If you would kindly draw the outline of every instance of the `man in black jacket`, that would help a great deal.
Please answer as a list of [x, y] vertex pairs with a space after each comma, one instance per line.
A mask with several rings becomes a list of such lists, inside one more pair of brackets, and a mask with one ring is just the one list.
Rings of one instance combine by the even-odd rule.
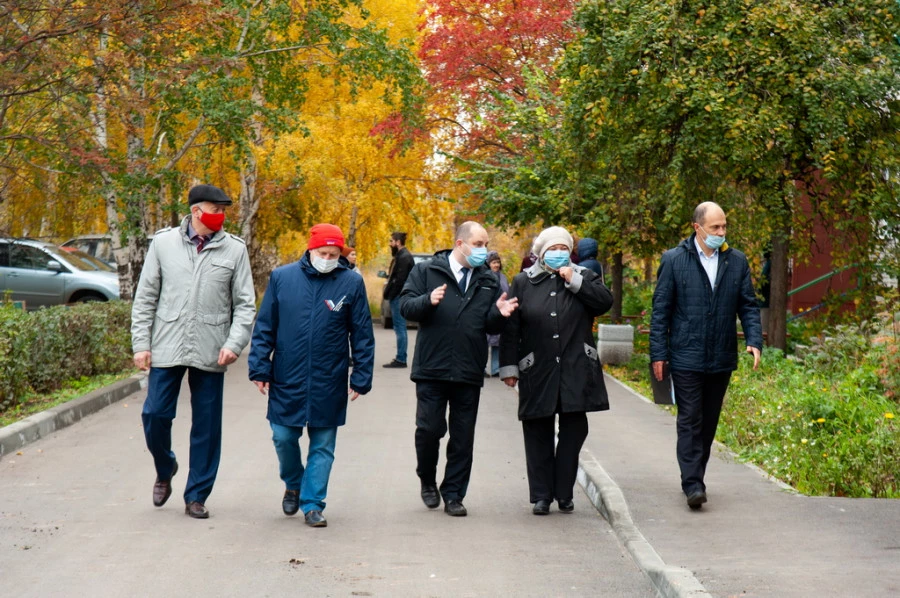
[[754, 370], [758, 367], [763, 340], [759, 312], [746, 255], [725, 244], [726, 216], [721, 207], [711, 201], [697, 205], [693, 217], [694, 234], [675, 248], [665, 252], [661, 258], [653, 300], [650, 336], [650, 358], [654, 375], [661, 382], [664, 378], [664, 364], [668, 362], [677, 405], [677, 456], [681, 472], [682, 488], [691, 510], [700, 509], [707, 500], [704, 478], [724, 398], [732, 372], [737, 368], [737, 341], [736, 316], [740, 317], [747, 344], [746, 351], [754, 356]]
[[411, 254], [405, 246], [407, 234], [403, 232], [393, 232], [391, 236], [390, 247], [393, 256], [389, 271], [389, 276], [383, 292], [383, 298], [390, 303], [391, 310], [392, 326], [395, 333], [397, 344], [396, 356], [389, 364], [384, 364], [384, 368], [407, 368], [407, 323], [400, 310], [399, 296], [408, 277], [414, 265], [414, 260]]
[[[454, 249], [436, 253], [434, 259], [416, 265], [409, 277], [400, 297], [401, 311], [405, 317], [419, 323], [411, 379], [416, 382], [417, 404], [415, 441], [417, 456], [417, 473], [421, 482], [421, 497], [428, 508], [438, 508], [443, 496], [446, 514], [463, 517], [468, 513], [462, 503], [467, 491], [473, 459], [474, 431], [488, 348], [486, 334], [501, 333], [506, 321], [519, 304], [516, 299], [508, 300], [493, 272], [484, 265], [487, 255], [488, 233], [479, 223], [469, 221], [462, 224], [457, 231]], [[448, 431], [447, 410], [449, 404], [449, 436], [445, 474], [438, 493], [436, 475], [441, 439]]]

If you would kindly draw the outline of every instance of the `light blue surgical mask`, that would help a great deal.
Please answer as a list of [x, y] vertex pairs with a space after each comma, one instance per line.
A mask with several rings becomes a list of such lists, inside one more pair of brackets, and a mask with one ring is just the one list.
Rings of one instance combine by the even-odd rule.
[[722, 236], [712, 235], [706, 232], [701, 225], [701, 229], [707, 236], [704, 242], [706, 246], [713, 250], [719, 249], [726, 241], [726, 237]]
[[549, 250], [544, 253], [543, 260], [546, 265], [553, 270], [557, 270], [568, 265], [570, 261], [570, 253], [566, 250]]
[[470, 247], [470, 254], [466, 258], [470, 266], [475, 267], [482, 266], [485, 262], [488, 254], [487, 247]]

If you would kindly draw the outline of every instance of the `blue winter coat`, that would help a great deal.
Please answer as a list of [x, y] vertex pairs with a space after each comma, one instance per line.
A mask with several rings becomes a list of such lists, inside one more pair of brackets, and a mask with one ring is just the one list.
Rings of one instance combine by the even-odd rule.
[[336, 427], [346, 423], [349, 360], [351, 349], [354, 364], [348, 387], [364, 395], [371, 389], [374, 358], [374, 337], [364, 279], [348, 268], [344, 258], [334, 271], [323, 275], [313, 268], [307, 251], [300, 261], [275, 269], [271, 274], [253, 332], [249, 357], [249, 379], [270, 383], [267, 418], [275, 424], [300, 427]]
[[746, 257], [742, 252], [725, 246], [719, 250], [719, 260], [715, 286], [711, 288], [708, 275], [701, 264], [693, 235], [677, 247], [663, 253], [657, 275], [657, 283], [653, 298], [650, 333], [650, 361], [668, 361], [672, 370], [712, 373], [732, 371], [737, 367], [737, 340], [736, 317], [740, 317], [747, 345], [762, 349], [763, 342], [759, 311]]

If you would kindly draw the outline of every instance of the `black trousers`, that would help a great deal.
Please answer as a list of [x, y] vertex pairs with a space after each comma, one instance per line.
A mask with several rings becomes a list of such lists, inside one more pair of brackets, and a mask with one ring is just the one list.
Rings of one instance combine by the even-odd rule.
[[671, 371], [676, 403], [678, 408], [676, 424], [677, 434], [677, 457], [681, 472], [682, 489], [686, 495], [699, 490], [706, 491], [704, 479], [707, 464], [709, 460], [725, 394], [729, 384], [731, 372], [708, 374], [699, 372]]
[[558, 413], [559, 422], [558, 445], [554, 447], [556, 415], [534, 419], [523, 420], [522, 424], [524, 437], [530, 500], [533, 503], [539, 500], [569, 500], [573, 498], [573, 491], [577, 476], [579, 453], [588, 434], [588, 420], [585, 412]]
[[417, 403], [415, 441], [417, 457], [417, 474], [423, 484], [436, 484], [436, 473], [440, 450], [440, 441], [448, 430], [447, 409], [449, 405], [449, 439], [446, 451], [446, 464], [443, 481], [440, 485], [440, 493], [445, 501], [456, 500], [462, 501], [466, 494], [473, 462], [474, 434], [480, 396], [480, 387], [468, 384], [436, 381], [421, 381], [416, 383]]

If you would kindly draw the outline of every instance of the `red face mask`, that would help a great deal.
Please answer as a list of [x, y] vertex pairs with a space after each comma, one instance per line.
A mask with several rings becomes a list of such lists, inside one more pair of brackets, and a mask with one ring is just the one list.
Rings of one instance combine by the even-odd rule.
[[214, 232], [219, 231], [223, 226], [225, 219], [225, 214], [223, 213], [213, 214], [204, 212], [201, 208], [201, 211], [199, 219], [202, 224]]

